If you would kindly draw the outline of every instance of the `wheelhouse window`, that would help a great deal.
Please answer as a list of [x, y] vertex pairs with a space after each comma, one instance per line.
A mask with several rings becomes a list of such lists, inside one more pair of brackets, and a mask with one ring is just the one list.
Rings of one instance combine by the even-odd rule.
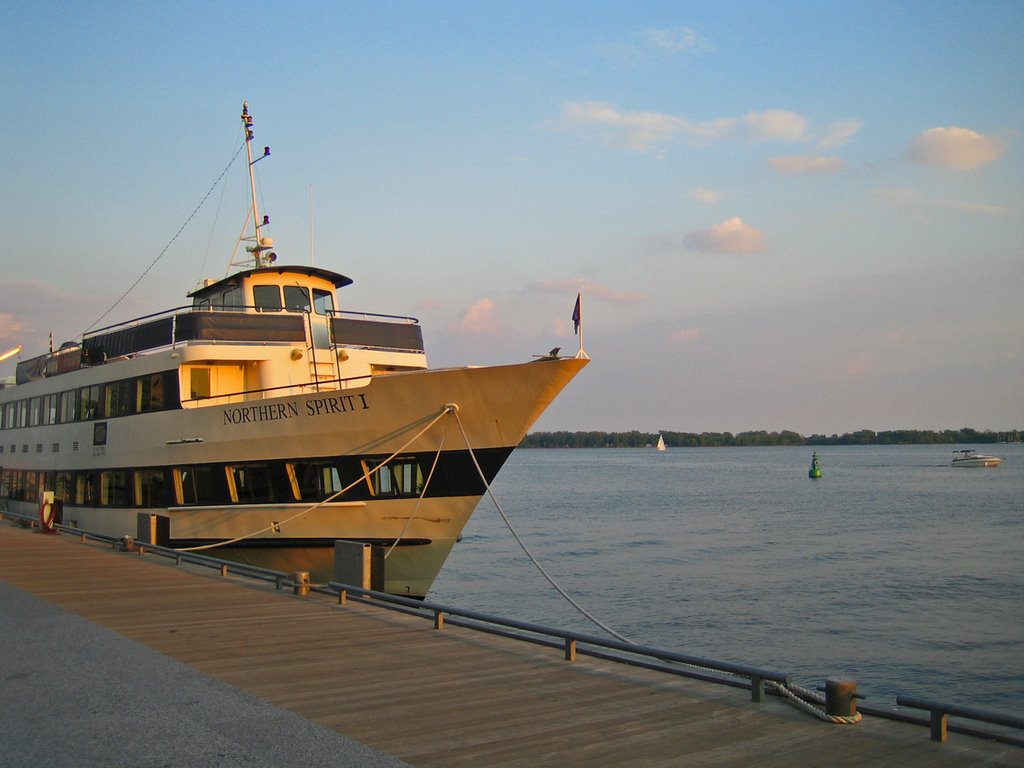
[[311, 306], [309, 292], [307, 288], [300, 286], [288, 285], [284, 287], [285, 308], [289, 311], [309, 312]]
[[384, 465], [374, 464], [370, 462], [364, 462], [364, 466], [369, 478], [372, 496], [395, 497], [415, 497], [421, 495], [423, 488], [423, 476], [419, 465], [414, 457], [399, 457]]
[[276, 312], [282, 310], [282, 305], [279, 287], [275, 285], [255, 285], [253, 288], [253, 295], [255, 308], [259, 312]]
[[333, 313], [334, 309], [334, 297], [332, 292], [318, 289], [313, 289], [313, 303], [314, 311], [318, 314], [325, 315]]

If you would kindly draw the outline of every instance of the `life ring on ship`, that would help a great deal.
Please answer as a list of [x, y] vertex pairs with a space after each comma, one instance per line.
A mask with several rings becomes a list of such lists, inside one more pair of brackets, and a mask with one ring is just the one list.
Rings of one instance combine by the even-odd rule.
[[54, 525], [57, 519], [59, 511], [58, 503], [55, 499], [41, 502], [39, 510], [39, 516], [40, 522], [43, 532], [54, 533]]

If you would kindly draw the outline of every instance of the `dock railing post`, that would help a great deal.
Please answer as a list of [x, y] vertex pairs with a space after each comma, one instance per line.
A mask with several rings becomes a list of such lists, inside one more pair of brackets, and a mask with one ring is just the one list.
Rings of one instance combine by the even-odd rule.
[[750, 679], [751, 691], [751, 701], [759, 703], [764, 702], [765, 692], [765, 683], [764, 679], [756, 675], [751, 675]]

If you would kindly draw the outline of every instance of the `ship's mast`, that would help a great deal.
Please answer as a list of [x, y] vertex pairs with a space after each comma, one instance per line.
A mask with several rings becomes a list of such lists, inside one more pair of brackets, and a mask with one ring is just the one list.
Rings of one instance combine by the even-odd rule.
[[[276, 260], [276, 254], [272, 252], [273, 239], [262, 235], [262, 227], [269, 225], [269, 216], [264, 216], [261, 220], [258, 212], [256, 186], [253, 166], [260, 160], [270, 155], [270, 146], [264, 147], [264, 153], [254, 160], [252, 154], [253, 128], [253, 119], [249, 112], [247, 102], [243, 102], [241, 118], [245, 132], [245, 140], [251, 196], [251, 206], [239, 241], [251, 243], [244, 248], [251, 258], [238, 261], [233, 259], [230, 266], [235, 267], [250, 267], [261, 268], [269, 266]], [[255, 232], [252, 236], [245, 236], [244, 232], [251, 216]]]

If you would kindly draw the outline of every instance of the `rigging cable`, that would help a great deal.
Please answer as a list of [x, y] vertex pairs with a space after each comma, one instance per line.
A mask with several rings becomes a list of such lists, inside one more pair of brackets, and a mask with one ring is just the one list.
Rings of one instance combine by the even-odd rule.
[[193, 211], [157, 256], [135, 281], [108, 309], [83, 331], [83, 335], [96, 326], [119, 305], [144, 278], [165, 254], [198, 212], [228, 171], [242, 150], [245, 146], [244, 141], [232, 158]]

